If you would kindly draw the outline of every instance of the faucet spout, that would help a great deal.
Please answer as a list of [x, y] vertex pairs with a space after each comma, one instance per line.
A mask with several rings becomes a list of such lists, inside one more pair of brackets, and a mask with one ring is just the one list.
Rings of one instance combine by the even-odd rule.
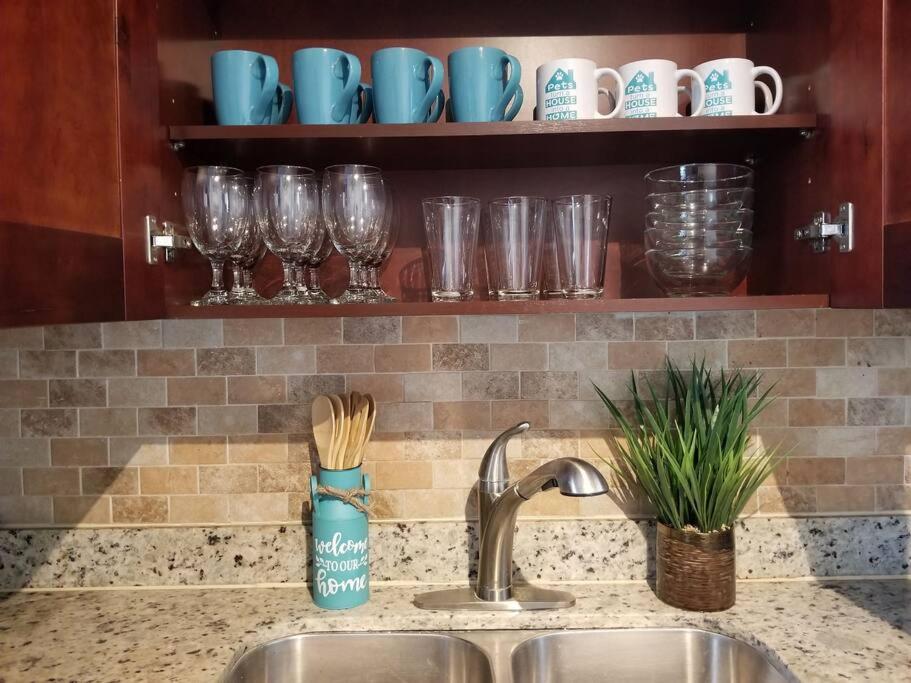
[[560, 458], [546, 463], [530, 473], [516, 484], [516, 488], [519, 495], [526, 500], [542, 491], [557, 487], [561, 494], [571, 496], [590, 496], [603, 494], [608, 491], [608, 484], [598, 470], [588, 462], [577, 458]]

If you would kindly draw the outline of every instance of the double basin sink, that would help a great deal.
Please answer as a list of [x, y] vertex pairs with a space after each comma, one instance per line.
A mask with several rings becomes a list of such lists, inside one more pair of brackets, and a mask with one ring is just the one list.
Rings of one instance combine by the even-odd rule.
[[643, 628], [552, 632], [504, 631], [349, 633], [319, 633], [295, 635], [274, 640], [250, 649], [236, 657], [221, 679], [223, 683], [297, 682], [302, 681], [356, 681], [360, 683], [507, 683], [594, 682], [629, 683], [684, 681], [688, 683], [784, 683], [792, 679], [782, 674], [759, 650], [744, 642], [726, 636], [695, 629], [647, 629]]

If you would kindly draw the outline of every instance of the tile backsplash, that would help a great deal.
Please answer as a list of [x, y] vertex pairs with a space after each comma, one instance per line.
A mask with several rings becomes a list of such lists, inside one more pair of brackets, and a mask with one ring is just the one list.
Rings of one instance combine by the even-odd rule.
[[[783, 444], [789, 458], [759, 491], [747, 512], [858, 515], [911, 510], [911, 350], [911, 310], [841, 310], [821, 309], [648, 314], [594, 314], [191, 320], [93, 324], [0, 330], [0, 525], [144, 525], [282, 522], [299, 520], [306, 507], [314, 450], [310, 436], [310, 402], [316, 394], [354, 390], [372, 393], [379, 403], [376, 432], [365, 465], [374, 480], [376, 516], [389, 519], [465, 518], [474, 516], [471, 489], [482, 453], [498, 431], [525, 418], [534, 428], [510, 444], [510, 471], [517, 477], [546, 460], [571, 454], [601, 464], [611, 421], [590, 386], [593, 381], [614, 399], [625, 399], [631, 370], [645, 376], [660, 368], [666, 353], [679, 362], [705, 357], [712, 366], [758, 368], [779, 397], [760, 419], [754, 438], [765, 445]], [[648, 515], [646, 504], [619, 495], [580, 499], [550, 494], [536, 497], [522, 509], [526, 516]]]

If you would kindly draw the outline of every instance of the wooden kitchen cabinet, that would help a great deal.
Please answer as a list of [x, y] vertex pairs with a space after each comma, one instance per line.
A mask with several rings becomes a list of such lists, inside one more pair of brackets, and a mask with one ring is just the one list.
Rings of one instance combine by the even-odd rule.
[[[911, 144], [907, 34], [911, 26], [911, 7], [901, 0], [817, 0], [583, 1], [552, 5], [511, 0], [426, 4], [409, 1], [332, 3], [286, 0], [252, 3], [247, 0], [86, 0], [79, 2], [9, 0], [0, 7], [0, 52], [11, 73], [0, 112], [0, 282], [3, 292], [0, 325], [168, 317], [281, 316], [647, 310], [835, 306], [911, 306], [911, 288], [904, 273], [911, 260], [911, 176], [906, 161]], [[145, 215], [182, 223], [178, 193], [181, 169], [195, 163], [227, 163], [251, 170], [262, 163], [300, 163], [317, 168], [342, 161], [381, 165], [398, 194], [400, 238], [382, 280], [402, 302], [383, 306], [190, 308], [187, 303], [207, 287], [208, 265], [194, 253], [181, 253], [175, 263], [145, 264]], [[526, 103], [513, 123], [321, 126], [284, 126], [217, 127], [212, 113], [209, 59], [214, 50], [244, 47], [277, 57], [282, 81], [291, 84], [291, 53], [304, 46], [331, 45], [358, 55], [368, 80], [371, 53], [383, 46], [410, 45], [440, 57], [470, 44], [493, 44], [519, 57]], [[420, 197], [441, 194], [472, 194], [485, 200], [504, 194], [556, 194], [603, 191], [614, 195], [605, 295], [602, 301], [472, 302], [430, 305], [424, 273]], [[754, 165], [757, 184], [755, 250], [751, 275], [735, 297], [703, 300], [661, 298], [642, 264], [643, 172], [655, 167], [689, 161], [727, 161]], [[588, 57], [608, 67], [643, 58], [667, 57], [686, 67], [721, 56], [743, 56], [778, 69], [785, 82], [781, 112], [769, 117], [533, 122], [535, 67], [546, 60], [567, 56]], [[816, 211], [836, 212], [845, 200], [855, 203], [855, 247], [851, 253], [813, 253], [808, 243], [794, 241], [794, 229], [809, 223]], [[257, 272], [257, 285], [267, 293], [278, 286], [279, 264], [269, 258]], [[337, 255], [324, 268], [329, 286], [341, 284], [348, 273]]]

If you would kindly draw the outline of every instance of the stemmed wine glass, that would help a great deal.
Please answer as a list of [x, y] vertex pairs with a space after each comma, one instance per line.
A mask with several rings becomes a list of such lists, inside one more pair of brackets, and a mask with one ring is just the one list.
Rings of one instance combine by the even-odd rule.
[[261, 296], [253, 286], [253, 270], [265, 254], [266, 246], [255, 224], [251, 210], [250, 230], [232, 255], [232, 266], [233, 280], [232, 287], [228, 295], [228, 304], [255, 305], [268, 304], [269, 300]]
[[319, 266], [327, 259], [334, 249], [332, 242], [321, 216], [320, 217], [320, 235], [314, 242], [311, 248], [304, 253], [300, 269], [302, 279], [297, 284], [310, 303], [323, 304], [330, 303], [330, 298], [323, 289], [320, 282], [318, 271]]
[[283, 263], [283, 286], [271, 301], [275, 304], [296, 304], [307, 303], [295, 285], [293, 271], [295, 264], [316, 238], [318, 229], [319, 193], [312, 169], [296, 166], [265, 166], [257, 169], [257, 179], [254, 194], [254, 204], [258, 228], [267, 246]]
[[223, 305], [229, 302], [224, 287], [224, 265], [231, 257], [244, 234], [250, 227], [250, 187], [241, 170], [225, 166], [198, 166], [188, 168], [184, 171], [181, 188], [181, 198], [190, 237], [199, 252], [209, 259], [212, 271], [212, 281], [210, 289], [201, 297], [191, 302], [192, 306]]
[[398, 232], [398, 223], [393, 195], [387, 186], [386, 199], [386, 209], [382, 233], [372, 253], [368, 256], [363, 274], [366, 288], [365, 297], [368, 303], [395, 303], [397, 299], [388, 294], [382, 287], [379, 280], [379, 270], [391, 253], [397, 240]]
[[329, 234], [335, 247], [349, 262], [350, 277], [348, 288], [334, 303], [362, 303], [366, 301], [362, 270], [366, 261], [373, 252], [382, 236], [386, 213], [386, 187], [380, 169], [371, 166], [357, 165], [339, 165], [328, 167], [324, 172], [322, 188], [322, 211]]

